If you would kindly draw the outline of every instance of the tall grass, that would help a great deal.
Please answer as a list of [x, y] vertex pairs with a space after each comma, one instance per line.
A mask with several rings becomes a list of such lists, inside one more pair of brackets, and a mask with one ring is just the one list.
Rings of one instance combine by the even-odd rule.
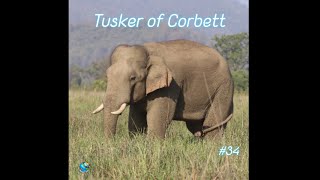
[[[69, 90], [69, 179], [248, 179], [248, 95], [244, 93], [237, 93], [234, 97], [234, 115], [232, 119], [228, 124], [225, 135], [220, 141], [200, 140], [195, 139], [187, 129], [184, 122], [176, 121], [172, 121], [165, 140], [154, 140], [148, 139], [143, 135], [136, 136], [135, 138], [129, 138], [127, 126], [128, 109], [119, 117], [116, 136], [112, 139], [106, 140], [103, 133], [103, 113], [92, 115], [91, 113], [102, 101], [104, 93], [100, 92], [75, 90]], [[239, 155], [219, 156], [219, 149], [223, 146], [228, 146], [239, 147], [240, 151]], [[79, 171], [79, 164], [84, 161], [88, 162], [90, 166], [89, 172], [84, 174]]]

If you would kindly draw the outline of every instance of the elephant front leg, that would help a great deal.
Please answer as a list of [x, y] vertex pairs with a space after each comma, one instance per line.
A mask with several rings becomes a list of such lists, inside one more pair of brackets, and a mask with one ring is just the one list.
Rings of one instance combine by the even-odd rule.
[[152, 137], [165, 138], [165, 134], [169, 124], [170, 124], [174, 116], [176, 105], [176, 104], [173, 99], [172, 99], [168, 97], [158, 97], [156, 98], [150, 102], [148, 102], [147, 114], [147, 118], [148, 130], [147, 129], [148, 136]]
[[128, 123], [128, 128], [130, 137], [132, 137], [137, 134], [146, 133], [147, 127], [146, 112], [145, 103], [138, 103], [140, 104], [136, 104], [130, 105], [130, 109]]

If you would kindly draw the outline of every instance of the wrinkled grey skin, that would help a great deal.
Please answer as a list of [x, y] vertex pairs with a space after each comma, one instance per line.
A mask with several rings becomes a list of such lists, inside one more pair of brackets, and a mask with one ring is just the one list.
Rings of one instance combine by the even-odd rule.
[[[194, 134], [225, 120], [229, 115], [233, 113], [233, 83], [228, 65], [224, 59], [216, 50], [195, 42], [184, 40], [175, 40], [173, 41], [146, 43], [142, 45], [120, 45], [116, 47], [111, 56], [111, 65], [106, 71], [108, 84], [104, 103], [104, 127], [106, 137], [112, 137], [116, 132], [116, 127], [118, 116], [110, 113], [117, 110], [123, 102], [130, 104], [130, 109], [128, 127], [131, 135], [138, 133], [146, 133], [150, 136], [154, 137], [164, 138], [166, 130], [172, 120], [176, 120], [185, 121], [189, 131]], [[222, 135], [226, 124], [204, 135], [211, 138]]]

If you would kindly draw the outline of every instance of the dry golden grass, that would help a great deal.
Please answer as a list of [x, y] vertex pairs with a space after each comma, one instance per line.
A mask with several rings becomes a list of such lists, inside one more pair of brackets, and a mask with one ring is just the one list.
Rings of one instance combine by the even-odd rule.
[[[105, 92], [84, 91], [78, 90], [69, 90], [69, 178], [72, 179], [242, 179], [248, 179], [248, 155], [248, 95], [244, 93], [236, 93], [234, 99], [234, 115], [232, 119], [229, 123], [224, 137], [218, 142], [207, 140], [199, 141], [192, 136], [187, 129], [184, 122], [174, 121], [167, 132], [167, 138], [164, 140], [148, 140], [145, 136], [141, 135], [134, 138], [129, 138], [127, 126], [128, 109], [119, 117], [116, 136], [112, 139], [107, 141], [104, 137], [103, 132], [103, 113], [92, 115], [91, 113], [102, 101]], [[239, 155], [219, 156], [219, 149], [223, 146], [228, 146], [239, 147]], [[91, 165], [88, 173], [82, 174], [79, 170], [79, 164], [84, 161], [88, 162]]]

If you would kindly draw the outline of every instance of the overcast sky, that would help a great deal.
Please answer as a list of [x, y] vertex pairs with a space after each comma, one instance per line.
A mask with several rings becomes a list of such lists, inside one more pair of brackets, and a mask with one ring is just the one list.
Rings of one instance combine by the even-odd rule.
[[249, 1], [247, 0], [236, 0], [238, 1], [242, 4], [246, 5], [247, 8], [248, 6]]

